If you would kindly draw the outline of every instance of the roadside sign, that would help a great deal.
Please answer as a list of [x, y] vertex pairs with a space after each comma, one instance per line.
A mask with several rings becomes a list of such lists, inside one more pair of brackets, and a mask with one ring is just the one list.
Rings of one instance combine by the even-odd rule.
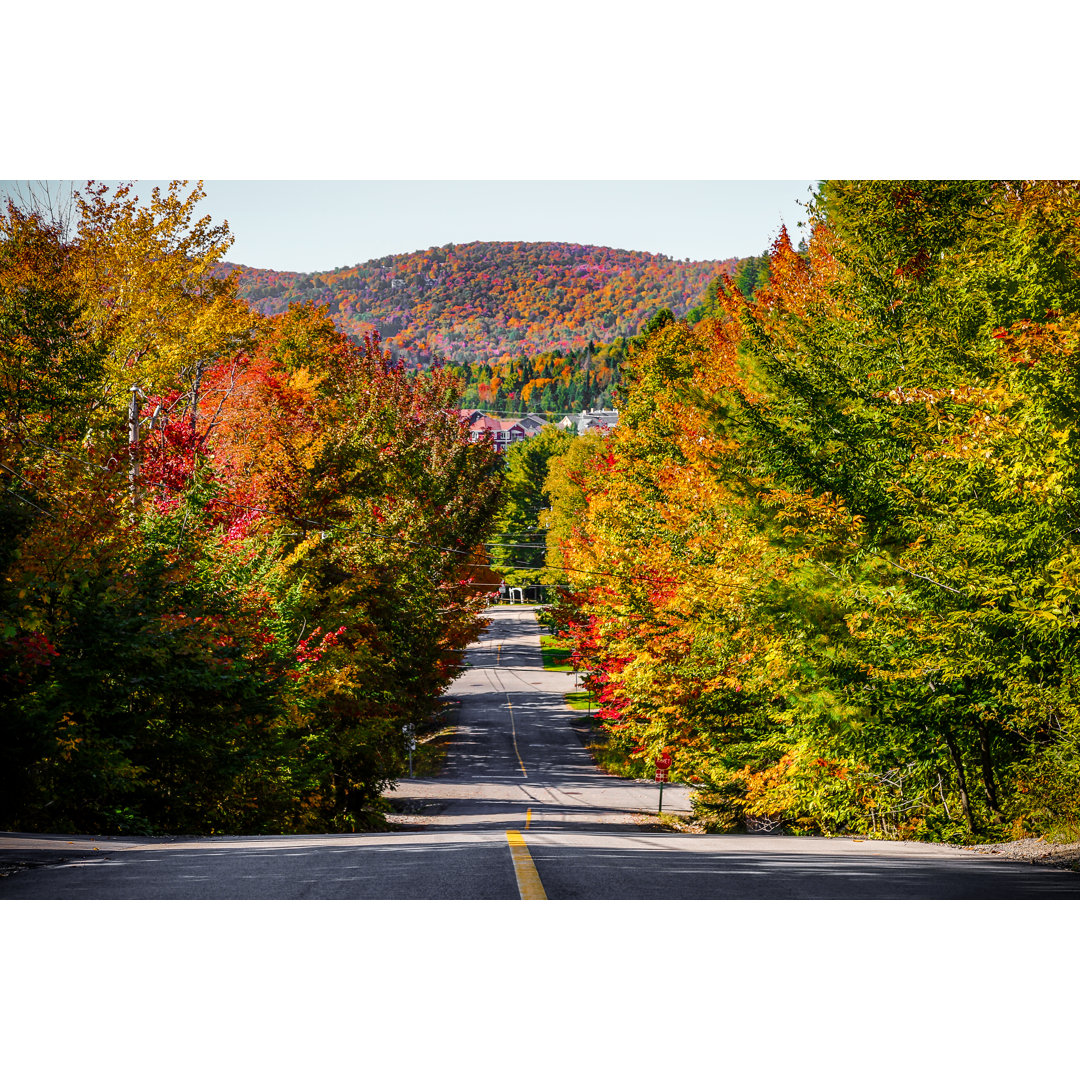
[[671, 758], [666, 754], [660, 756], [657, 760], [655, 778], [659, 785], [658, 816], [662, 811], [664, 783], [667, 782], [668, 774], [668, 768], [671, 762]]

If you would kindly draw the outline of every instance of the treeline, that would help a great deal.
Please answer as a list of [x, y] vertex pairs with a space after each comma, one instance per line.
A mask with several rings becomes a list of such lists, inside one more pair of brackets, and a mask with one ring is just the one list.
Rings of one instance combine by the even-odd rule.
[[782, 234], [747, 296], [731, 279], [720, 282], [712, 315], [662, 326], [625, 364], [619, 426], [606, 437], [579, 438], [550, 468], [549, 567], [565, 584], [558, 620], [598, 696], [612, 744], [642, 776], [661, 750], [673, 753], [675, 777], [695, 786], [698, 810], [718, 828], [766, 827], [926, 839], [1076, 835], [1080, 798], [1080, 363], [1080, 185], [1075, 182], [925, 182], [826, 182], [818, 194], [809, 249], [799, 253]]
[[722, 271], [734, 272], [736, 260], [693, 262], [653, 254], [579, 244], [478, 242], [437, 247], [316, 274], [299, 274], [239, 266], [239, 292], [260, 314], [279, 314], [295, 301], [325, 305], [338, 329], [358, 340], [377, 331], [393, 354], [405, 353], [410, 363], [425, 365], [437, 361], [458, 365], [506, 363], [518, 355], [582, 352], [593, 342], [606, 342], [632, 334], [658, 308], [666, 307], [681, 316], [700, 301], [710, 282]]
[[534, 412], [557, 418], [566, 413], [589, 408], [610, 408], [618, 383], [620, 365], [627, 356], [630, 345], [628, 339], [622, 337], [600, 346], [591, 341], [581, 350], [547, 352], [531, 357], [520, 355], [503, 361], [458, 366], [451, 369], [464, 385], [462, 407], [480, 409], [497, 413]]
[[[619, 392], [621, 368], [628, 357], [643, 344], [653, 330], [676, 319], [670, 308], [662, 307], [650, 313], [650, 317], [633, 337], [618, 337], [602, 345], [590, 340], [581, 350], [543, 352], [531, 357], [523, 354], [486, 363], [475, 363], [452, 367], [464, 386], [462, 405], [498, 413], [535, 412], [552, 418], [586, 409], [613, 408]], [[768, 257], [767, 253], [732, 262], [734, 284], [744, 296], [750, 297], [767, 282]], [[723, 279], [719, 276], [709, 284], [700, 303], [685, 313], [685, 321], [694, 324], [717, 313], [717, 291]]]
[[[622, 367], [653, 331], [676, 320], [671, 308], [660, 308], [652, 313], [633, 337], [620, 337], [602, 346], [591, 341], [580, 351], [544, 353], [531, 358], [523, 355], [492, 364], [474, 364], [450, 368], [464, 385], [462, 407], [480, 409], [496, 413], [534, 412], [553, 418], [584, 409], [612, 409], [619, 393]], [[718, 279], [709, 286], [702, 303], [686, 314], [687, 321], [697, 321], [714, 311]]]
[[478, 633], [483, 598], [471, 584], [498, 497], [498, 463], [490, 446], [470, 443], [455, 413], [461, 387], [447, 370], [411, 375], [370, 337], [359, 345], [338, 332], [321, 311], [301, 304], [272, 319], [254, 314], [216, 269], [232, 237], [194, 212], [202, 191], [175, 184], [143, 206], [126, 189], [97, 186], [76, 197], [69, 221], [8, 202], [0, 227], [0, 829], [95, 832], [239, 832], [349, 830], [379, 824], [383, 788], [403, 771], [408, 730], [434, 716], [466, 643]]

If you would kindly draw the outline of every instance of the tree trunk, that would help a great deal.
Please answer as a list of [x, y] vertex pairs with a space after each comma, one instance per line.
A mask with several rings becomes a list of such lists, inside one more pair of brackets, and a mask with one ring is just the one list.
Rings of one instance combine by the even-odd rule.
[[201, 359], [196, 362], [195, 373], [192, 386], [191, 402], [190, 423], [191, 431], [193, 435], [197, 432], [197, 419], [199, 395], [204, 364]]
[[937, 773], [939, 796], [941, 799], [947, 818], [951, 823], [952, 819], [947, 800], [944, 794], [943, 788], [944, 784], [944, 778], [941, 772], [939, 770]]
[[1002, 815], [997, 796], [992, 764], [989, 725], [980, 721], [977, 725], [979, 734], [981, 763], [983, 784], [988, 802], [997, 820], [1001, 820]]
[[949, 728], [945, 726], [943, 730], [944, 739], [948, 748], [957, 774], [958, 784], [962, 807], [970, 829], [974, 834], [976, 826], [971, 808], [965, 774], [961, 757], [955, 741]]

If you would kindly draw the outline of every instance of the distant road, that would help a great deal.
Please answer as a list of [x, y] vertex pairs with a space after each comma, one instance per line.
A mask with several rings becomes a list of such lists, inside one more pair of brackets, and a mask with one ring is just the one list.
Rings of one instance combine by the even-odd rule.
[[[0, 879], [1, 899], [1080, 899], [1080, 875], [926, 844], [752, 835], [701, 835], [647, 831], [642, 816], [656, 813], [658, 785], [606, 776], [596, 768], [571, 724], [572, 714], [562, 699], [574, 676], [542, 670], [537, 622], [530, 607], [491, 608], [492, 626], [468, 652], [469, 665], [450, 693], [460, 704], [445, 769], [437, 780], [402, 780], [390, 794], [408, 828], [388, 834], [150, 839], [0, 834], [0, 864], [22, 866]], [[688, 810], [686, 789], [665, 786], [664, 810]]]

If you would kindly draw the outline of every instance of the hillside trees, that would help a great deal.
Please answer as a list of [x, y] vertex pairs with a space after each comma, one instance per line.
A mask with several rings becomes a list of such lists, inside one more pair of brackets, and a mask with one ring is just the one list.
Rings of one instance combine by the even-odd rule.
[[[431, 716], [478, 621], [470, 564], [493, 511], [498, 482], [493, 452], [469, 441], [453, 411], [459, 386], [446, 372], [410, 377], [372, 338], [360, 346], [341, 337], [321, 312], [302, 307], [273, 320], [255, 319], [210, 268], [226, 237], [190, 213], [197, 191], [185, 202], [174, 188], [143, 211], [127, 195], [95, 188], [79, 203], [79, 229], [69, 237], [53, 223], [9, 206], [0, 240], [1, 357], [4, 397], [0, 686], [4, 827], [97, 830], [247, 831], [358, 827], [378, 819], [379, 794], [402, 767], [402, 725]], [[133, 384], [137, 387], [139, 443], [130, 446], [124, 406]]]
[[461, 365], [455, 369], [465, 383], [462, 406], [520, 413], [535, 412], [553, 417], [588, 408], [609, 407], [618, 382], [620, 366], [627, 354], [628, 339], [620, 338], [597, 349], [586, 346], [579, 350], [557, 351], [530, 356], [503, 357], [492, 364]]
[[733, 269], [736, 262], [684, 263], [661, 256], [574, 244], [472, 243], [416, 252], [322, 274], [302, 275], [241, 268], [241, 293], [264, 314], [280, 314], [291, 301], [327, 304], [339, 329], [358, 339], [377, 328], [391, 350], [424, 365], [440, 356], [455, 364], [500, 360], [511, 352], [532, 355], [556, 349], [581, 351], [592, 340], [607, 340], [634, 332], [657, 307], [667, 306], [681, 314], [702, 294], [721, 269]]
[[740, 262], [737, 272], [734, 277], [734, 283], [744, 297], [749, 298], [760, 288], [764, 287], [768, 280], [769, 252], [765, 251], [759, 256], [752, 256]]

